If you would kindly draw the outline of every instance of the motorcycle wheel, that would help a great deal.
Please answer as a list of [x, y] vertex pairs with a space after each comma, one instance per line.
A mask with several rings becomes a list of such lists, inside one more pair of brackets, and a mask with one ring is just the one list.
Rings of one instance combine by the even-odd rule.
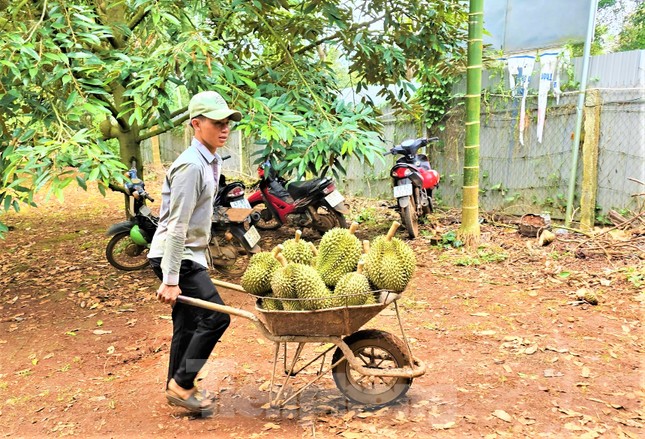
[[106, 249], [106, 259], [116, 268], [125, 271], [134, 271], [143, 269], [150, 265], [147, 257], [148, 253], [148, 247], [139, 245], [133, 242], [128, 231], [115, 234], [108, 243]]
[[255, 225], [255, 227], [261, 230], [275, 230], [279, 228], [282, 224], [275, 218], [272, 212], [268, 209], [264, 203], [257, 203], [250, 205], [254, 210], [260, 214], [260, 219]]
[[415, 201], [413, 196], [410, 195], [408, 205], [405, 207], [401, 208], [401, 217], [402, 221], [405, 226], [410, 238], [410, 239], [414, 239], [418, 236], [419, 230], [417, 208]]
[[[412, 384], [412, 378], [398, 377], [365, 376], [352, 369], [350, 364], [347, 360], [343, 360], [332, 369], [334, 380], [338, 389], [349, 399], [359, 403], [371, 405], [384, 405], [392, 402], [404, 395]], [[407, 348], [400, 339], [393, 335], [381, 330], [361, 330], [347, 337], [343, 340], [349, 347], [360, 364], [365, 368], [385, 370], [395, 368], [402, 368], [411, 363], [405, 354]], [[338, 347], [333, 356], [332, 365], [343, 359], [343, 353]]]
[[315, 211], [313, 216], [314, 220], [312, 228], [318, 231], [322, 235], [332, 228], [348, 228], [347, 222], [343, 214], [333, 209], [329, 209], [328, 207], [323, 205], [323, 206], [314, 207]]

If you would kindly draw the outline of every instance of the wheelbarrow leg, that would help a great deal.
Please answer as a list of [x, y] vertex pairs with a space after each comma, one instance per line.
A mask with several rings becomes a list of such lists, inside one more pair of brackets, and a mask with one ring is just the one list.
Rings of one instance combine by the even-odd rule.
[[269, 397], [270, 404], [273, 405], [274, 382], [275, 380], [277, 366], [279, 350], [280, 348], [280, 342], [275, 342], [274, 345], [274, 355], [273, 370], [270, 382]]
[[[273, 407], [277, 407], [281, 406], [280, 399], [292, 375], [294, 369], [304, 347], [305, 343], [298, 343], [298, 346], [292, 360], [291, 365], [285, 377], [282, 387], [278, 391], [274, 400], [270, 401]], [[286, 356], [286, 342], [285, 344], [285, 358]], [[276, 367], [274, 362], [274, 376]], [[277, 360], [277, 353], [275, 359]], [[277, 352], [277, 347], [275, 351]]]

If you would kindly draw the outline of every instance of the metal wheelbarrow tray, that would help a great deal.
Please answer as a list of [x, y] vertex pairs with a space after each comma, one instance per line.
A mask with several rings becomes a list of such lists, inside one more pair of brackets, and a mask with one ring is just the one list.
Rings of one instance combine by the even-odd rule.
[[[252, 321], [265, 337], [274, 342], [274, 358], [270, 389], [270, 403], [272, 407], [282, 407], [325, 375], [327, 371], [331, 371], [337, 387], [348, 399], [368, 405], [384, 405], [392, 402], [405, 394], [412, 383], [412, 379], [425, 373], [426, 365], [413, 355], [403, 329], [397, 302], [399, 295], [383, 290], [377, 304], [340, 307], [309, 311], [271, 311], [261, 308], [256, 304], [255, 313], [244, 310], [179, 295], [178, 302], [246, 318]], [[394, 304], [402, 339], [382, 330], [368, 329], [358, 330], [366, 323], [392, 303]], [[320, 359], [320, 370], [315, 378], [301, 386], [285, 398], [283, 394], [290, 379]], [[330, 345], [327, 349], [305, 364], [301, 366], [303, 349], [307, 343], [318, 343]], [[274, 396], [274, 386], [281, 347], [284, 351], [283, 360], [284, 381]], [[244, 292], [241, 286], [221, 281], [213, 280], [216, 285]], [[298, 343], [288, 366], [287, 343]], [[335, 348], [330, 366], [324, 368], [326, 355]]]

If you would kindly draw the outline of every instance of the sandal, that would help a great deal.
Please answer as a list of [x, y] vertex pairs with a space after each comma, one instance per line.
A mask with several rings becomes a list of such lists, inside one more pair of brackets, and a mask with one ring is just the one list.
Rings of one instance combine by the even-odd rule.
[[202, 389], [195, 392], [200, 394], [202, 400], [208, 400], [214, 403], [217, 397], [215, 393], [209, 391], [204, 389]]
[[171, 390], [166, 390], [166, 396], [167, 400], [170, 405], [182, 407], [193, 413], [205, 414], [213, 411], [214, 400], [205, 397], [205, 392], [197, 392], [186, 399], [181, 398], [178, 394]]

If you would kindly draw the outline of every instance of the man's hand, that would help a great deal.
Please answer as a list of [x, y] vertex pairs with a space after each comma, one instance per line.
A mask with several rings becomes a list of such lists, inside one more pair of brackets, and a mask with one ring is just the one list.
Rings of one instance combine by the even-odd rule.
[[181, 294], [181, 290], [178, 285], [169, 285], [162, 283], [158, 289], [157, 293], [157, 297], [160, 302], [164, 303], [168, 303], [174, 305], [177, 297]]

